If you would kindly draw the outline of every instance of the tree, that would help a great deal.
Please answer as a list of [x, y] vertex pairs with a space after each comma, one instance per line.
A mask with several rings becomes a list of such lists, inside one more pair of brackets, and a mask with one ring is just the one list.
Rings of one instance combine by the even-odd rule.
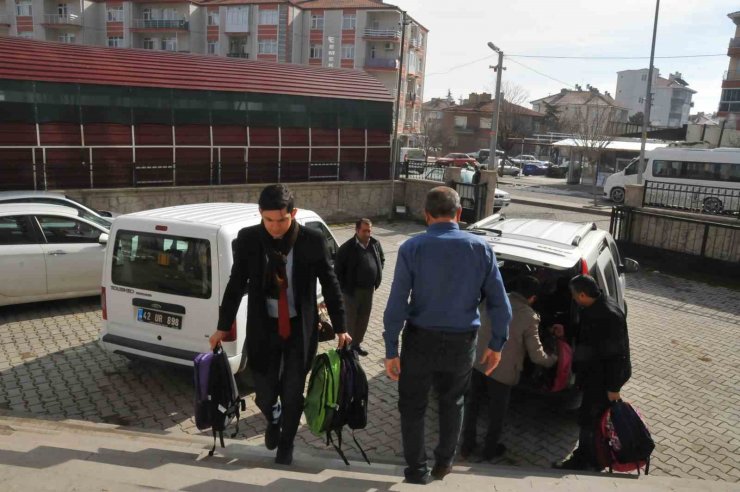
[[638, 112], [629, 117], [629, 123], [636, 125], [642, 125], [643, 123], [644, 116], [643, 112]]
[[431, 118], [427, 115], [422, 121], [421, 130], [423, 142], [423, 147], [427, 156], [433, 154], [435, 155], [448, 148], [452, 145], [452, 136], [444, 130], [442, 119]]
[[556, 106], [545, 102], [545, 115], [542, 120], [543, 129], [550, 132], [558, 132], [560, 129], [560, 124], [561, 110]]
[[[501, 91], [501, 106], [499, 110], [498, 132], [497, 147], [501, 149], [508, 154], [513, 147], [515, 138], [522, 138], [528, 136], [532, 133], [531, 118], [523, 116], [519, 109], [522, 105], [527, 103], [529, 96], [528, 92], [521, 86], [508, 82], [504, 82]], [[494, 101], [495, 105], [499, 101]]]
[[[597, 101], [577, 108], [572, 117], [562, 122], [567, 131], [573, 135], [574, 145], [580, 155], [587, 158], [589, 162], [594, 163], [593, 192], [595, 206], [597, 202], [597, 184], [599, 165], [604, 151], [616, 136], [615, 130], [619, 115], [618, 109], [601, 101]], [[571, 157], [571, 167], [574, 162]]]

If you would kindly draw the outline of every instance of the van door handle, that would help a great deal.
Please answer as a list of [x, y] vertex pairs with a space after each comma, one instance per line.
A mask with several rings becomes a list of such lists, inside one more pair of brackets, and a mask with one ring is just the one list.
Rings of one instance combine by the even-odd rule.
[[58, 250], [54, 251], [51, 251], [47, 254], [53, 256], [61, 255], [65, 255], [68, 254], [64, 251], [62, 250]]

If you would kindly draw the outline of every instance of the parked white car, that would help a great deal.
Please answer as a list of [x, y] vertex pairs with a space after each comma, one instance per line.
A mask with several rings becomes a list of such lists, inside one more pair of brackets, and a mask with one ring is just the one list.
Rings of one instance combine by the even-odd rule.
[[100, 224], [81, 216], [76, 209], [54, 205], [26, 203], [18, 204], [0, 204], [0, 305], [6, 305], [94, 295], [99, 294], [105, 247], [108, 237], [108, 229]]
[[7, 203], [32, 203], [58, 205], [69, 207], [76, 209], [81, 217], [85, 218], [105, 227], [109, 227], [115, 217], [120, 214], [108, 211], [100, 211], [94, 210], [68, 197], [62, 193], [30, 190], [31, 191], [0, 191], [0, 204]]
[[[113, 224], [102, 277], [103, 323], [100, 340], [106, 350], [129, 357], [139, 357], [180, 365], [192, 366], [195, 356], [207, 349], [209, 336], [215, 329], [221, 302], [230, 276], [233, 260], [232, 244], [242, 228], [258, 224], [261, 219], [257, 204], [231, 203], [204, 203], [156, 209], [119, 216]], [[247, 299], [244, 295], [230, 332], [222, 344], [229, 359], [232, 371], [236, 372], [246, 361], [242, 359], [242, 348], [246, 335]], [[320, 231], [327, 239], [332, 257], [336, 254], [337, 244], [330, 230], [317, 213], [299, 208], [295, 219], [304, 226]]]

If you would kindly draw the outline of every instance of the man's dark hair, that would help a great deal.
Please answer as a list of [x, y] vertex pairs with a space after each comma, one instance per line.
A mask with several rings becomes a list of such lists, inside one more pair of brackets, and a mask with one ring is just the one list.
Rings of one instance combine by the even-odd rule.
[[601, 293], [599, 286], [595, 279], [589, 275], [581, 274], [571, 278], [569, 285], [570, 289], [577, 294], [582, 293], [593, 299], [598, 298]]
[[357, 219], [355, 226], [357, 231], [361, 228], [362, 224], [364, 224], [370, 227], [372, 227], [372, 223], [370, 219], [366, 218], [362, 218], [358, 220]]
[[525, 298], [528, 299], [533, 296], [536, 296], [539, 291], [540, 286], [540, 282], [536, 278], [532, 276], [524, 276], [519, 278], [516, 285], [515, 292], [521, 295]]
[[446, 217], [453, 218], [456, 216], [457, 210], [461, 207], [460, 202], [460, 198], [457, 192], [451, 188], [445, 186], [441, 186], [432, 189], [427, 194], [425, 202], [425, 210], [434, 218]]
[[258, 203], [260, 210], [279, 210], [286, 209], [288, 213], [293, 211], [294, 205], [294, 196], [290, 189], [285, 184], [276, 184], [265, 187], [261, 192]]

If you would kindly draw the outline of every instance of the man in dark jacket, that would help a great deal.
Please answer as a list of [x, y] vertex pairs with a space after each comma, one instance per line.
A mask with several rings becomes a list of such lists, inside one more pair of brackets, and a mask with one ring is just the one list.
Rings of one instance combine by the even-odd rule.
[[259, 204], [262, 223], [242, 229], [233, 244], [234, 261], [219, 311], [217, 330], [210, 338], [211, 349], [223, 341], [235, 341], [229, 334], [243, 296], [248, 294], [247, 331], [243, 349], [247, 355], [247, 364], [252, 371], [256, 390], [256, 403], [268, 421], [264, 445], [271, 450], [277, 447], [276, 464], [292, 464], [293, 445], [303, 408], [305, 379], [317, 350], [319, 321], [317, 305], [316, 286], [318, 277], [340, 349], [352, 341], [345, 331], [345, 315], [339, 286], [330, 262], [326, 240], [322, 234], [299, 225], [295, 220], [294, 195], [284, 184], [266, 186], [260, 195]]
[[344, 243], [338, 250], [335, 262], [335, 269], [343, 294], [347, 319], [347, 329], [353, 341], [353, 348], [360, 355], [365, 356], [369, 354], [361, 347], [367, 328], [371, 312], [374, 291], [380, 286], [385, 259], [381, 245], [372, 235], [372, 222], [365, 217], [356, 221], [356, 231], [355, 236]]
[[570, 288], [573, 299], [581, 307], [578, 338], [573, 362], [578, 384], [583, 390], [583, 398], [578, 417], [578, 421], [580, 429], [578, 446], [568, 458], [553, 465], [555, 468], [572, 470], [600, 469], [595, 456], [594, 441], [596, 426], [610, 402], [620, 400], [620, 389], [631, 377], [631, 366], [628, 333], [624, 314], [616, 302], [601, 292], [597, 283], [593, 277], [586, 275], [579, 275], [570, 280]]

